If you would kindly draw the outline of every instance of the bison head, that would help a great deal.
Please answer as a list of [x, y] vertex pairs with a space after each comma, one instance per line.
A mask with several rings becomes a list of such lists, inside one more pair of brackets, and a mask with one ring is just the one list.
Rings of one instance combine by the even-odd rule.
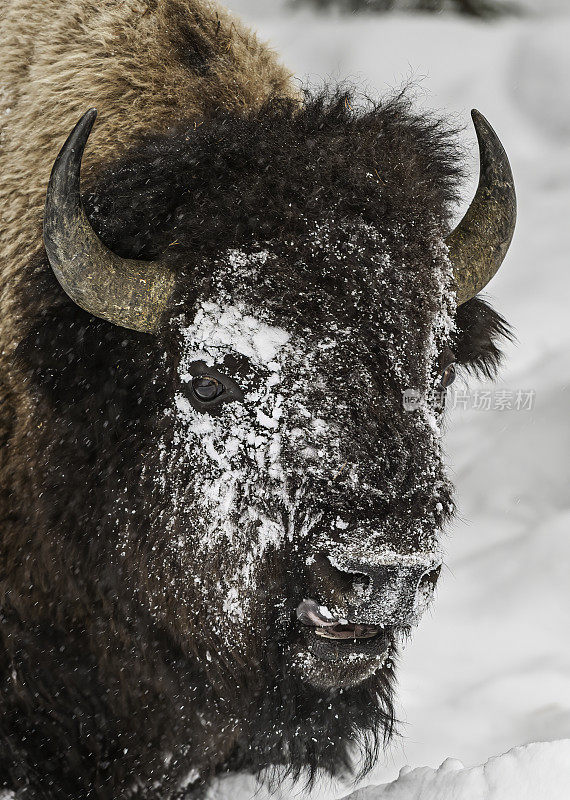
[[[501, 144], [483, 116], [473, 113], [481, 152], [481, 179], [475, 198], [463, 221], [449, 234], [447, 226], [459, 170], [452, 142], [441, 124], [412, 116], [400, 101], [357, 113], [344, 97], [328, 105], [320, 99], [300, 108], [278, 103], [246, 118], [210, 120], [200, 127], [153, 138], [99, 179], [82, 207], [79, 190], [80, 162], [96, 112], [87, 112], [66, 142], [54, 166], [47, 198], [44, 241], [53, 271], [69, 298], [113, 332], [114, 385], [126, 374], [137, 373], [128, 419], [146, 416], [129, 443], [105, 507], [115, 537], [106, 543], [107, 558], [121, 562], [125, 585], [153, 620], [218, 685], [248, 686], [252, 696], [280, 684], [305, 686], [321, 699], [363, 685], [388, 687], [397, 642], [417, 622], [433, 592], [441, 566], [440, 531], [454, 508], [442, 461], [440, 435], [445, 395], [457, 362], [490, 369], [499, 354], [493, 339], [505, 330], [501, 319], [475, 296], [498, 269], [514, 231], [515, 203], [511, 172]], [[133, 362], [122, 363], [118, 341], [125, 337], [139, 349]]]

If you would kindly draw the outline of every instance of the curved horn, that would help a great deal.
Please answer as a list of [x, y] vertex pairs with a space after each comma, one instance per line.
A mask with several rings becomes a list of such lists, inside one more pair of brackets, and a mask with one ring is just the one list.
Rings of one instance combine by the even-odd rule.
[[90, 109], [81, 118], [63, 146], [52, 169], [46, 197], [44, 221], [44, 243], [51, 267], [65, 292], [77, 305], [94, 315], [122, 327], [145, 332], [154, 332], [158, 327], [173, 291], [174, 275], [158, 262], [149, 262], [121, 258], [108, 249], [101, 241], [92, 228], [83, 209], [80, 193], [80, 172], [82, 156], [97, 114], [96, 109]]
[[446, 240], [453, 268], [458, 306], [467, 301], [479, 293], [497, 272], [506, 254], [513, 236], [516, 220], [516, 198], [513, 177], [507, 155], [498, 137], [489, 123], [477, 110], [472, 110], [472, 116], [479, 144], [480, 158], [480, 177], [476, 194], [461, 222], [448, 236]]

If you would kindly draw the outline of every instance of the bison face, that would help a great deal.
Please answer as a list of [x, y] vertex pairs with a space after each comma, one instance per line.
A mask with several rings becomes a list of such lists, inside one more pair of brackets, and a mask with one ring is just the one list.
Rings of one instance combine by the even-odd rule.
[[[181, 641], [200, 643], [206, 658], [222, 653], [239, 663], [264, 660], [277, 641], [287, 654], [287, 667], [318, 686], [343, 686], [361, 681], [386, 663], [398, 634], [416, 622], [434, 587], [441, 559], [436, 535], [451, 507], [449, 488], [441, 465], [439, 441], [442, 360], [451, 330], [450, 268], [442, 241], [427, 231], [423, 249], [427, 270], [415, 278], [401, 258], [398, 235], [392, 243], [370, 226], [331, 222], [310, 227], [294, 246], [226, 252], [212, 266], [211, 292], [174, 317], [170, 326], [171, 398], [155, 428], [163, 433], [144, 455], [144, 490], [150, 522], [142, 564], [149, 607], [172, 625]], [[412, 386], [421, 398], [414, 411], [405, 406], [402, 394]]]
[[[75, 414], [74, 435], [86, 437], [82, 427], [88, 415], [90, 450], [81, 450], [86, 487], [106, 476], [95, 502], [86, 490], [81, 496], [96, 507], [103, 578], [93, 573], [94, 596], [116, 585], [138, 605], [126, 607], [127, 626], [148, 624], [146, 642], [160, 636], [199, 674], [195, 685], [230, 703], [231, 717], [248, 729], [249, 752], [334, 768], [314, 742], [313, 729], [327, 730], [327, 741], [347, 742], [356, 730], [391, 729], [390, 670], [398, 640], [417, 622], [432, 593], [442, 564], [438, 536], [453, 507], [438, 442], [446, 386], [453, 373], [453, 360], [487, 371], [497, 364], [496, 338], [507, 331], [501, 318], [475, 296], [498, 270], [513, 233], [515, 210], [512, 176], [503, 147], [486, 121], [475, 113], [482, 165], [480, 186], [463, 221], [449, 234], [449, 207], [456, 197], [457, 153], [441, 125], [412, 115], [399, 101], [356, 114], [342, 96], [329, 104], [321, 98], [305, 105], [271, 103], [256, 113], [208, 121], [149, 141], [101, 179], [85, 213], [79, 201], [80, 161], [95, 114], [88, 111], [72, 133], [54, 165], [46, 205], [44, 243], [54, 273], [67, 295], [89, 315], [70, 311], [78, 347], [54, 343], [54, 331], [70, 336], [61, 319], [61, 291], [54, 300], [51, 327], [43, 320], [42, 354], [60, 352], [54, 382], [66, 369], [77, 400], [66, 414]], [[71, 463], [77, 451], [68, 446], [60, 460]], [[55, 516], [58, 524], [68, 512], [68, 497]], [[61, 441], [71, 438], [66, 418]], [[118, 560], [120, 581], [109, 573]], [[93, 392], [100, 403], [93, 415]]]

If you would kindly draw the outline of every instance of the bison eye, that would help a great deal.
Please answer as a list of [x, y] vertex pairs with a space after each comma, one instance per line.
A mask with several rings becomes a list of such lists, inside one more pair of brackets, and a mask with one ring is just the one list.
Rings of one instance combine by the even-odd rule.
[[220, 413], [220, 409], [224, 404], [235, 401], [244, 402], [244, 393], [234, 380], [226, 374], [219, 372], [215, 367], [207, 365], [204, 361], [200, 360], [191, 363], [188, 367], [188, 373], [182, 376], [181, 389], [195, 409], [201, 413], [216, 414]]
[[206, 403], [219, 397], [224, 391], [224, 385], [218, 380], [211, 376], [198, 376], [193, 379], [192, 384], [192, 389], [193, 393], [198, 400]]
[[456, 372], [455, 363], [453, 362], [446, 366], [441, 375], [440, 382], [440, 387], [444, 389], [448, 388], [454, 381], [456, 376]]

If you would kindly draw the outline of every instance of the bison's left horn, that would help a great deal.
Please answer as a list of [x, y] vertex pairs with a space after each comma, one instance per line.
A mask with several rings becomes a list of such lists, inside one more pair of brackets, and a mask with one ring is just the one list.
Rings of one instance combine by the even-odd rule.
[[63, 146], [53, 166], [46, 198], [44, 222], [44, 243], [51, 267], [63, 289], [74, 302], [88, 312], [122, 327], [145, 332], [156, 331], [168, 306], [174, 285], [174, 275], [159, 262], [149, 262], [121, 258], [107, 248], [93, 230], [83, 209], [80, 193], [80, 172], [82, 156], [97, 114], [96, 109], [90, 109], [81, 118]]
[[478, 111], [472, 110], [472, 116], [478, 138], [480, 157], [480, 180], [474, 199], [462, 220], [446, 241], [453, 266], [457, 302], [458, 306], [474, 297], [484, 288], [498, 270], [506, 254], [513, 236], [516, 220], [516, 197], [513, 177], [507, 155], [498, 137], [489, 123]]

